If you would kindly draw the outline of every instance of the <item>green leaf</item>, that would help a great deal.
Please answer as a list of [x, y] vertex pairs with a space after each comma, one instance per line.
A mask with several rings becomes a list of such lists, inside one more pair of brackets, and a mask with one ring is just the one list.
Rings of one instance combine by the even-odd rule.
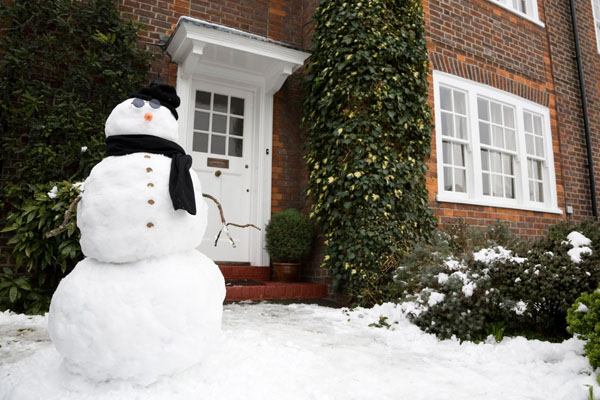
[[9, 295], [9, 299], [11, 303], [14, 303], [17, 299], [18, 294], [18, 290], [17, 287], [14, 286], [10, 288]]

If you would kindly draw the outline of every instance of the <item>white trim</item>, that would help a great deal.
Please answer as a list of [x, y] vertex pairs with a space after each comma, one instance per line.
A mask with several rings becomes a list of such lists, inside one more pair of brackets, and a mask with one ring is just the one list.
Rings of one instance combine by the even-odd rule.
[[[600, 15], [597, 15], [596, 10], [600, 11], [600, 0], [591, 0], [591, 3], [593, 19], [594, 29], [596, 37], [597, 51], [600, 55], [600, 29], [599, 24], [600, 26]], [[596, 7], [594, 3], [598, 3]]]
[[[439, 71], [433, 71], [434, 96], [438, 181], [438, 193], [436, 197], [437, 201], [526, 210], [562, 214], [557, 204], [557, 194], [553, 155], [552, 138], [549, 109], [536, 103], [501, 90], [492, 87]], [[515, 173], [515, 199], [510, 199], [483, 195], [481, 165], [478, 109], [477, 104], [477, 97], [484, 97], [502, 103], [515, 109], [516, 144], [517, 148], [514, 165]], [[441, 117], [440, 84], [466, 93], [467, 97], [468, 133], [468, 142], [466, 155], [467, 175], [467, 193], [450, 192], [444, 189], [443, 140], [441, 129]], [[544, 178], [544, 203], [530, 201], [529, 194], [523, 111], [528, 111], [542, 116], [544, 139], [544, 155], [545, 159]]]
[[532, 15], [527, 14], [520, 11], [497, 0], [487, 0], [490, 2], [515, 14], [518, 16], [528, 20], [533, 23], [541, 27], [545, 27], [545, 25], [539, 18], [539, 14], [538, 9], [537, 0], [531, 0], [530, 6], [531, 6], [533, 11]]
[[269, 258], [264, 246], [264, 228], [271, 215], [273, 96], [281, 87], [288, 76], [301, 66], [310, 54], [289, 48], [263, 38], [247, 36], [230, 31], [216, 29], [208, 23], [186, 17], [181, 19], [168, 43], [167, 51], [178, 65], [177, 76], [177, 89], [181, 99], [180, 126], [179, 138], [181, 144], [187, 145], [186, 138], [191, 129], [192, 120], [189, 109], [186, 105], [194, 99], [194, 91], [195, 82], [204, 81], [216, 85], [253, 92], [253, 127], [255, 134], [251, 167], [251, 206], [250, 222], [263, 228], [260, 232], [251, 229], [249, 246], [250, 250], [249, 261], [252, 265], [264, 266], [269, 264]]

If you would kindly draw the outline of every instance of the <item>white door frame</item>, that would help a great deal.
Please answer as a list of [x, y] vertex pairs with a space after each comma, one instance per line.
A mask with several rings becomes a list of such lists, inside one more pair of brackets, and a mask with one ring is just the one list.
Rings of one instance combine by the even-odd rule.
[[198, 80], [208, 81], [213, 85], [220, 85], [247, 91], [253, 93], [253, 128], [255, 135], [252, 157], [256, 157], [251, 166], [251, 198], [252, 205], [249, 222], [261, 227], [261, 232], [251, 229], [249, 246], [250, 250], [250, 264], [258, 266], [269, 266], [269, 258], [264, 247], [264, 228], [271, 215], [272, 134], [273, 124], [273, 97], [288, 77], [303, 64], [310, 54], [263, 37], [188, 17], [181, 17], [166, 46], [173, 62], [178, 63], [177, 76], [177, 91], [181, 99], [179, 126], [179, 142], [189, 152], [191, 148], [186, 147], [187, 133], [191, 131], [193, 123], [188, 105], [194, 100], [194, 82]]
[[[262, 85], [251, 84], [213, 75], [203, 74], [196, 74], [187, 78], [178, 73], [177, 88], [181, 101], [179, 124], [179, 141], [187, 152], [191, 152], [191, 137], [193, 125], [192, 108], [196, 89], [203, 84], [212, 87], [222, 87], [228, 89], [241, 90], [251, 93], [252, 109], [251, 128], [253, 136], [250, 160], [250, 184], [251, 190], [250, 203], [250, 221], [229, 221], [243, 224], [251, 223], [261, 227], [261, 231], [251, 228], [244, 228], [250, 230], [249, 257], [248, 261], [253, 265], [268, 265], [268, 257], [263, 247], [264, 226], [270, 217], [272, 160], [271, 155], [272, 131], [272, 121], [265, 121], [269, 116], [264, 113], [265, 109], [271, 109], [270, 120], [272, 120], [272, 95], [270, 108], [265, 103], [266, 97]], [[271, 129], [266, 129], [269, 124]]]

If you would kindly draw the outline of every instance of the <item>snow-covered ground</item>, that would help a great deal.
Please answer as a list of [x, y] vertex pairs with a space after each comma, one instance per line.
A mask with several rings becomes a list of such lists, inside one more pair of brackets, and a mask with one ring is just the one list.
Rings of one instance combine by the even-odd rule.
[[[223, 321], [223, 338], [215, 350], [203, 363], [174, 376], [165, 377], [151, 386], [143, 387], [124, 382], [91, 383], [60, 369], [61, 359], [46, 335], [47, 318], [0, 313], [0, 400], [75, 400], [99, 399], [112, 400], [245, 399], [318, 399], [495, 400], [580, 400], [589, 399], [587, 385], [594, 385], [596, 395], [600, 394], [591, 369], [583, 353], [583, 342], [573, 339], [557, 344], [508, 337], [500, 343], [460, 343], [454, 340], [442, 341], [422, 332], [405, 319], [399, 307], [388, 303], [371, 309], [344, 310], [304, 304], [287, 305], [261, 303], [225, 305]], [[379, 321], [385, 315], [391, 329], [368, 326]]]

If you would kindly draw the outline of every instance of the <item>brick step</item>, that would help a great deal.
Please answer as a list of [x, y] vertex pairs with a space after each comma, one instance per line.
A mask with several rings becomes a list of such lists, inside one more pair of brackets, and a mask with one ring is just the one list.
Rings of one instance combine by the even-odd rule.
[[326, 285], [314, 283], [290, 283], [265, 281], [261, 284], [243, 285], [232, 285], [226, 287], [226, 296], [225, 301], [262, 300], [289, 299], [314, 299], [327, 298], [328, 294], [328, 289]]
[[226, 281], [227, 280], [253, 280], [258, 281], [265, 282], [270, 280], [270, 267], [264, 267], [244, 265], [223, 265], [219, 264], [219, 267]]

